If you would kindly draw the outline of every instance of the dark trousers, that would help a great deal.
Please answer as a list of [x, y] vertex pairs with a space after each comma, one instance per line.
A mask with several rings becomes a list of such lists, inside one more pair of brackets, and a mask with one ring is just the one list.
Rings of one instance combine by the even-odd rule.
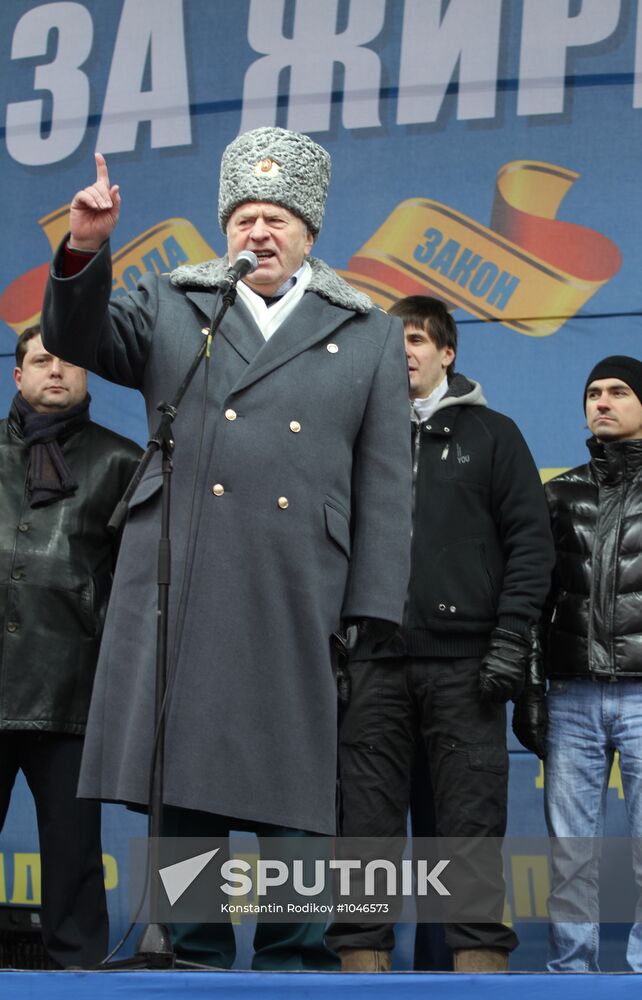
[[[411, 777], [410, 800], [411, 829], [413, 838], [434, 838], [437, 834], [436, 819], [429, 764], [424, 743], [419, 739], [416, 748], [416, 753]], [[432, 971], [453, 971], [453, 959], [452, 954], [446, 943], [443, 923], [431, 923], [418, 922], [415, 929], [415, 940], [413, 962], [413, 970]]]
[[23, 730], [0, 733], [0, 831], [4, 824], [16, 775], [22, 770], [35, 801], [41, 856], [41, 916], [43, 941], [49, 955], [60, 967], [77, 966], [88, 968], [95, 965], [105, 957], [108, 945], [108, 918], [105, 895], [101, 840], [100, 803], [78, 799], [76, 795], [83, 741], [83, 737]]
[[[507, 811], [508, 759], [505, 732], [505, 706], [481, 703], [478, 693], [479, 659], [392, 658], [352, 664], [352, 697], [343, 718], [340, 736], [340, 831], [344, 837], [405, 838], [412, 771], [417, 740], [423, 740], [429, 764], [437, 837], [468, 838], [458, 859], [461, 895], [486, 900], [489, 920], [475, 924], [452, 920], [445, 924], [446, 941], [450, 949], [489, 948], [515, 949], [518, 940], [513, 932], [501, 923], [504, 889], [500, 840], [505, 834]], [[394, 944], [393, 925], [334, 923], [326, 938], [331, 948], [393, 948]], [[486, 841], [481, 865], [475, 845], [481, 838], [498, 838], [497, 844]]]
[[[339, 971], [340, 961], [324, 944], [324, 923], [301, 922], [283, 923], [258, 921], [255, 930], [252, 969], [258, 971]], [[269, 824], [255, 823], [216, 814], [165, 806], [163, 810], [163, 837], [226, 838], [233, 830], [254, 832], [268, 854], [267, 839], [271, 837], [285, 838], [308, 836], [304, 831]], [[177, 958], [218, 968], [230, 968], [234, 963], [236, 952], [234, 930], [229, 922], [213, 923], [174, 923], [171, 927], [172, 940]]]

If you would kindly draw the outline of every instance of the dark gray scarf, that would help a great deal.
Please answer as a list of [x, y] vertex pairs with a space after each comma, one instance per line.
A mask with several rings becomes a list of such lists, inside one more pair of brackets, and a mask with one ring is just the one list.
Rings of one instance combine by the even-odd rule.
[[18, 392], [13, 401], [12, 407], [22, 425], [24, 441], [30, 448], [29, 464], [27, 472], [27, 485], [31, 498], [30, 504], [32, 508], [46, 506], [74, 494], [77, 484], [61, 450], [59, 440], [89, 421], [89, 411], [90, 397], [88, 393], [82, 402], [63, 411], [48, 413], [38, 413]]

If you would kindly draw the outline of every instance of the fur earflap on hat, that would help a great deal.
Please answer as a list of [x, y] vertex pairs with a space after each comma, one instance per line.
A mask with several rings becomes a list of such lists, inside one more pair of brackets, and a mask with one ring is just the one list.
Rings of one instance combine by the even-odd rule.
[[247, 202], [266, 202], [283, 206], [301, 218], [316, 237], [321, 227], [331, 170], [330, 154], [306, 135], [276, 127], [261, 127], [242, 134], [230, 143], [224, 151], [221, 163], [218, 210], [221, 230], [225, 233], [229, 218], [236, 207]]

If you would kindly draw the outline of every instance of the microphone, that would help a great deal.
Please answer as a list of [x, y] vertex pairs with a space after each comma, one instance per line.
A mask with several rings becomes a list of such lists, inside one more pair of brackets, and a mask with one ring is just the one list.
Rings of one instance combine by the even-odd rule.
[[248, 250], [244, 250], [239, 253], [233, 265], [228, 268], [225, 278], [223, 279], [224, 289], [228, 291], [235, 288], [239, 280], [249, 274], [254, 272], [258, 267], [258, 259], [255, 253]]

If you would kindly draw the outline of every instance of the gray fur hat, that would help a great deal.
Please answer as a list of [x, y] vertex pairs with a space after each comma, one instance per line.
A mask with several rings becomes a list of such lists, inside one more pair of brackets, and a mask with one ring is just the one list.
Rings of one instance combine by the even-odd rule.
[[219, 197], [219, 223], [224, 234], [230, 216], [236, 207], [247, 202], [266, 202], [284, 206], [302, 219], [316, 237], [321, 227], [331, 170], [330, 154], [306, 135], [276, 127], [262, 127], [241, 134], [226, 147], [221, 162]]

